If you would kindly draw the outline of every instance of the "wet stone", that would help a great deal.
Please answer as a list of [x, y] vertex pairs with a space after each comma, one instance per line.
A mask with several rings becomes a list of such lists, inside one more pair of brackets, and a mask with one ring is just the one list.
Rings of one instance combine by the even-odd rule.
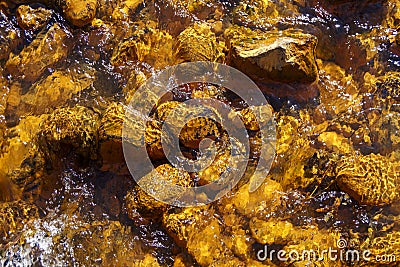
[[46, 25], [50, 18], [53, 13], [51, 10], [42, 7], [34, 8], [28, 5], [21, 5], [17, 8], [16, 12], [17, 20], [20, 27], [26, 30], [36, 31], [42, 28]]
[[33, 82], [40, 76], [43, 74], [46, 69], [53, 66], [66, 57], [70, 48], [70, 35], [69, 31], [58, 24], [54, 24], [44, 35], [38, 35], [34, 41], [23, 49], [18, 55], [11, 54], [5, 66], [6, 70], [12, 75], [18, 77], [23, 78], [27, 81]]
[[6, 15], [1, 9], [0, 11], [0, 60], [7, 60], [11, 52], [14, 52], [18, 46], [22, 44], [22, 33], [17, 27]]
[[213, 62], [217, 61], [220, 62], [224, 61], [225, 56], [222, 52], [222, 47], [218, 42], [215, 35], [211, 30], [209, 26], [205, 24], [195, 24], [192, 26], [187, 28], [182, 32], [181, 32], [177, 38], [178, 42], [177, 47], [177, 51], [178, 57], [182, 58], [185, 61], [209, 61]]
[[72, 68], [65, 70], [55, 71], [44, 79], [39, 81], [32, 86], [27, 93], [20, 96], [21, 101], [16, 111], [20, 116], [26, 113], [37, 115], [52, 111], [54, 109], [64, 104], [75, 95], [76, 95], [93, 84], [95, 77], [95, 71], [91, 68]]
[[112, 103], [106, 110], [103, 115], [100, 123], [99, 132], [100, 149], [99, 152], [102, 158], [102, 164], [103, 162], [102, 170], [105, 171], [111, 170], [115, 172], [119, 172], [123, 167], [124, 157], [122, 149], [122, 128], [124, 120], [125, 112], [124, 105], [116, 103]]
[[86, 25], [91, 22], [94, 18], [96, 13], [97, 4], [97, 0], [66, 0], [61, 2], [61, 4], [64, 14], [69, 21], [75, 26], [81, 27]]
[[38, 217], [38, 210], [35, 206], [30, 204], [23, 201], [14, 201], [12, 202], [0, 203], [0, 244], [6, 244], [19, 236], [25, 225], [29, 221], [34, 219]]
[[98, 142], [98, 130], [99, 116], [94, 112], [88, 108], [81, 106], [76, 106], [72, 108], [58, 108], [51, 114], [47, 120], [42, 122], [40, 126], [40, 131], [38, 134], [38, 139], [39, 147], [50, 161], [53, 164], [58, 163], [57, 158], [68, 155], [71, 151], [87, 160], [97, 158]]
[[228, 61], [234, 66], [248, 75], [257, 79], [279, 82], [298, 83], [311, 83], [317, 80], [318, 74], [315, 58], [315, 49], [317, 42], [317, 38], [309, 34], [287, 30], [280, 32], [269, 32], [253, 31], [245, 28], [233, 27], [226, 30], [224, 34], [228, 42], [229, 54]]
[[379, 206], [394, 203], [392, 202], [399, 199], [399, 173], [400, 167], [397, 162], [393, 162], [387, 157], [382, 156], [378, 154], [370, 154], [365, 156], [359, 155], [348, 156], [344, 157], [339, 161], [336, 169], [337, 173], [337, 180], [341, 189], [353, 197], [363, 205]]
[[125, 41], [118, 44], [118, 45], [114, 50], [111, 61], [114, 66], [123, 66], [131, 62], [144, 62], [156, 69], [161, 69], [167, 66], [175, 64], [176, 59], [173, 52], [173, 48], [175, 41], [171, 35], [168, 32], [155, 29], [151, 27], [145, 27], [143, 28], [139, 28], [132, 37]]
[[[128, 211], [128, 215], [131, 214], [131, 219], [135, 219], [135, 213], [132, 211], [139, 211], [145, 214], [158, 213], [165, 210], [169, 205], [164, 202], [171, 201], [175, 201], [184, 196], [185, 191], [184, 188], [188, 188], [193, 186], [193, 182], [188, 172], [175, 168], [167, 163], [159, 166], [143, 177], [138, 182], [139, 186], [129, 192], [126, 197], [126, 208]], [[178, 186], [182, 188], [171, 188], [166, 191], [166, 186], [171, 186], [169, 187]], [[155, 198], [146, 192], [152, 192], [158, 199]]]

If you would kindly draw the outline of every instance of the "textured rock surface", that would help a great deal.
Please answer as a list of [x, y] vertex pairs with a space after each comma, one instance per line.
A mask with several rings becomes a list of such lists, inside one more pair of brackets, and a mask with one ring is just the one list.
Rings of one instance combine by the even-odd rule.
[[215, 35], [211, 30], [210, 27], [204, 24], [195, 24], [191, 27], [187, 27], [183, 32], [181, 32], [177, 38], [177, 51], [178, 57], [182, 58], [185, 61], [209, 61], [216, 62], [214, 61], [222, 62], [224, 59], [224, 55], [222, 52], [222, 47], [218, 42]]
[[32, 6], [25, 5], [21, 5], [16, 9], [16, 14], [19, 26], [25, 30], [29, 30], [36, 31], [44, 27], [49, 20], [51, 16], [54, 13], [50, 10], [42, 7], [34, 8], [30, 7]]
[[[179, 170], [168, 164], [164, 164], [159, 166], [149, 173], [140, 179], [138, 183], [141, 187], [137, 187], [126, 196], [126, 207], [128, 211], [128, 214], [135, 210], [141, 211], [146, 213], [150, 212], [154, 212], [166, 209], [168, 206], [165, 202], [178, 202], [181, 197], [184, 197], [184, 189], [180, 188], [171, 188], [177, 186], [188, 188], [193, 186], [193, 182], [189, 174], [183, 170]], [[159, 199], [156, 199], [146, 192], [153, 192], [153, 195]], [[170, 189], [166, 190], [169, 185]]]
[[361, 203], [367, 205], [382, 205], [389, 204], [398, 199], [399, 199], [399, 174], [400, 166], [396, 162], [392, 162], [387, 158], [380, 155], [371, 154], [364, 156], [345, 157], [338, 163], [337, 172], [338, 182], [341, 189], [347, 192]]
[[10, 241], [17, 239], [23, 229], [24, 226], [28, 221], [33, 220], [38, 217], [38, 210], [35, 206], [25, 202], [21, 201], [14, 201], [12, 202], [0, 203], [0, 239], [0, 244], [6, 244]]
[[115, 49], [111, 60], [115, 66], [124, 64], [128, 61], [138, 61], [145, 62], [157, 69], [163, 68], [169, 65], [173, 65], [176, 60], [173, 51], [173, 47], [175, 42], [173, 38], [169, 33], [148, 27], [144, 27], [146, 28], [140, 29], [136, 32], [134, 37], [119, 44], [119, 46]]
[[11, 54], [5, 66], [6, 70], [14, 76], [21, 77], [32, 82], [36, 80], [47, 69], [66, 57], [70, 48], [70, 35], [69, 31], [63, 28], [59, 24], [54, 24], [44, 35], [36, 38], [32, 43], [27, 46], [17, 55]]
[[22, 34], [21, 32], [16, 26], [7, 16], [3, 11], [4, 10], [0, 10], [0, 21], [1, 19], [0, 26], [0, 60], [7, 60], [11, 52], [15, 52], [14, 51], [22, 42]]
[[20, 96], [21, 99], [16, 111], [15, 111], [18, 115], [22, 115], [27, 112], [31, 114], [38, 115], [51, 112], [55, 108], [64, 104], [74, 96], [81, 92], [93, 84], [95, 76], [94, 70], [90, 68], [83, 68], [82, 70], [76, 69], [70, 69], [63, 71], [56, 71], [44, 79], [39, 81], [32, 86], [27, 93]]
[[76, 26], [81, 27], [91, 22], [95, 16], [96, 12], [97, 4], [97, 0], [65, 0], [62, 4], [63, 11], [66, 17], [72, 24]]
[[76, 106], [72, 108], [57, 108], [48, 118], [48, 119], [40, 124], [40, 130], [38, 134], [38, 140], [40, 148], [52, 164], [58, 164], [57, 158], [67, 155], [73, 151], [78, 155], [83, 157], [81, 162], [91, 159], [97, 159], [98, 143], [98, 126], [99, 120], [98, 115], [88, 108], [81, 106]]
[[268, 32], [252, 31], [245, 28], [234, 27], [229, 29], [224, 33], [228, 41], [229, 55], [229, 62], [245, 73], [254, 77], [281, 82], [290, 82], [311, 83], [315, 81], [318, 75], [314, 52], [317, 42], [316, 37], [300, 32], [282, 31], [284, 32]]

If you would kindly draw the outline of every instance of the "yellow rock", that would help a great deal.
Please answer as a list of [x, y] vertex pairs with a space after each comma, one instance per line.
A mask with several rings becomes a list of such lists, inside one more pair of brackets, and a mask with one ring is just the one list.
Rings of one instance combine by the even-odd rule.
[[313, 182], [315, 178], [305, 178], [304, 166], [307, 164], [307, 161], [317, 150], [311, 146], [311, 141], [310, 137], [314, 131], [307, 127], [309, 121], [306, 116], [298, 119], [291, 116], [281, 116], [278, 121], [277, 130], [277, 141], [275, 162], [270, 172], [274, 174], [278, 177], [278, 180], [286, 190], [290, 188], [304, 188]]
[[62, 105], [74, 95], [89, 87], [93, 83], [95, 78], [93, 69], [87, 68], [81, 72], [74, 68], [63, 71], [56, 71], [49, 76], [33, 85], [27, 93], [21, 96], [21, 101], [19, 109], [19, 112], [25, 112], [36, 115], [50, 112], [55, 108]]
[[350, 153], [354, 150], [353, 149], [348, 139], [343, 136], [338, 134], [335, 132], [322, 132], [318, 137], [318, 141], [324, 143], [327, 147], [328, 148], [337, 153], [346, 154]]
[[8, 149], [6, 149], [4, 153], [0, 155], [0, 172], [6, 174], [19, 167], [25, 158], [29, 155], [29, 151], [36, 146], [36, 136], [40, 129], [40, 124], [47, 119], [47, 114], [39, 117], [33, 116], [29, 116], [25, 118], [20, 121], [19, 125], [9, 130], [16, 136], [8, 140], [9, 144]]
[[245, 73], [256, 79], [266, 80], [280, 82], [289, 82], [312, 83], [317, 79], [318, 75], [317, 66], [315, 60], [315, 48], [318, 40], [315, 36], [298, 31], [297, 32], [288, 30], [277, 32], [273, 31], [269, 32], [255, 31], [242, 27], [232, 27], [227, 29], [224, 33], [229, 51], [229, 63]]
[[74, 25], [80, 27], [84, 26], [92, 21], [95, 16], [96, 12], [97, 4], [97, 0], [66, 0], [61, 2], [62, 9], [67, 19]]
[[26, 224], [30, 221], [35, 219], [39, 216], [37, 207], [23, 201], [14, 201], [12, 202], [0, 203], [0, 244], [6, 244], [11, 241], [18, 237]]
[[324, 105], [328, 114], [335, 117], [339, 114], [349, 112], [356, 112], [361, 110], [361, 98], [357, 84], [353, 80], [351, 75], [346, 74], [345, 70], [331, 62], [322, 62], [321, 60], [317, 60], [318, 66], [320, 70], [319, 73], [319, 81], [318, 85], [320, 92], [320, 100], [322, 105]]
[[38, 77], [42, 75], [44, 71], [66, 57], [69, 51], [71, 45], [70, 40], [71, 34], [64, 28], [57, 24], [55, 24], [42, 36], [38, 36], [32, 43], [27, 46], [17, 55], [11, 54], [5, 66], [6, 70], [15, 76], [24, 78], [27, 81], [35, 81]]
[[120, 20], [118, 21], [125, 20], [129, 20], [130, 17], [136, 9], [143, 1], [144, 0], [121, 0], [123, 1], [119, 1], [119, 3], [114, 9], [112, 13], [112, 18], [115, 20]]
[[286, 221], [276, 221], [274, 220], [270, 221], [266, 221], [260, 220], [256, 218], [252, 218], [249, 226], [251, 230], [253, 236], [259, 243], [264, 244], [286, 244], [292, 237], [294, 230], [294, 226], [290, 222]]
[[[184, 197], [185, 189], [193, 186], [193, 182], [188, 172], [183, 170], [179, 170], [168, 164], [164, 164], [159, 166], [143, 177], [138, 182], [138, 186], [129, 192], [126, 198], [126, 206], [128, 210], [128, 214], [134, 215], [133, 211], [138, 211], [146, 213], [144, 214], [149, 214], [165, 210], [169, 206], [164, 202], [174, 202], [179, 203], [180, 197]], [[146, 192], [152, 192], [152, 196], [148, 193]], [[177, 188], [173, 186], [181, 186]], [[173, 188], [167, 188], [168, 186]]]
[[399, 176], [400, 166], [397, 161], [391, 162], [389, 158], [378, 154], [370, 154], [365, 156], [352, 154], [344, 157], [338, 162], [336, 171], [337, 173], [337, 180], [341, 189], [353, 197], [362, 204], [365, 205], [378, 206], [392, 203], [394, 201], [399, 199], [399, 183], [400, 181]]
[[16, 9], [16, 14], [19, 26], [22, 28], [26, 30], [30, 30], [35, 31], [40, 29], [44, 26], [45, 26], [53, 12], [51, 10], [43, 8], [44, 7], [33, 8], [27, 5], [21, 5]]
[[211, 30], [209, 26], [205, 24], [197, 24], [197, 23], [192, 26], [187, 28], [178, 35], [177, 40], [177, 51], [178, 57], [182, 58], [185, 61], [200, 61], [223, 62], [225, 56], [222, 52], [223, 47], [221, 47], [217, 41], [215, 34]]
[[97, 158], [99, 117], [97, 113], [93, 112], [91, 109], [78, 105], [72, 108], [58, 108], [49, 116], [47, 120], [42, 121], [40, 125], [40, 130], [38, 134], [38, 143], [39, 147], [46, 157], [49, 163], [53, 164], [59, 164], [59, 158], [73, 152], [87, 160], [91, 159], [93, 160]]
[[262, 216], [262, 214], [268, 214], [277, 210], [280, 206], [282, 202], [281, 198], [283, 191], [281, 184], [267, 177], [266, 181], [255, 191], [251, 193], [249, 191], [249, 185], [247, 184], [243, 185], [235, 192], [230, 196], [222, 199], [224, 208], [224, 210], [228, 211], [237, 210], [241, 214], [246, 216], [250, 218], [258, 215]]
[[123, 42], [119, 44], [118, 48], [115, 49], [111, 59], [112, 65], [124, 65], [128, 61], [134, 61], [146, 62], [156, 69], [161, 69], [167, 66], [173, 65], [176, 61], [173, 52], [173, 47], [175, 42], [172, 36], [166, 32], [151, 28], [145, 28], [147, 29], [142, 29], [137, 32], [135, 38]]

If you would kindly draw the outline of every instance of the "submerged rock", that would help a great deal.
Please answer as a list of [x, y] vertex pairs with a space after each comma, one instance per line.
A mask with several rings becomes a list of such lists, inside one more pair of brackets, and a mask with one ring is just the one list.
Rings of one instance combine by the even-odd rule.
[[45, 26], [50, 19], [50, 18], [53, 13], [51, 10], [42, 7], [34, 8], [28, 5], [21, 5], [17, 8], [16, 12], [17, 20], [20, 27], [26, 30], [36, 31], [39, 30]]
[[320, 101], [327, 113], [327, 115], [334, 118], [340, 114], [344, 114], [346, 113], [351, 114], [351, 112], [359, 112], [362, 106], [361, 101], [360, 91], [357, 83], [354, 81], [352, 76], [347, 74], [345, 70], [331, 62], [324, 62], [320, 60], [317, 60], [319, 71], [319, 77], [318, 86], [320, 94]]
[[35, 116], [27, 116], [20, 121], [18, 125], [10, 129], [6, 133], [6, 138], [3, 146], [4, 152], [0, 154], [0, 177], [3, 176], [0, 180], [7, 182], [8, 195], [2, 196], [7, 200], [17, 199], [32, 200], [40, 193], [40, 189], [39, 185], [41, 184], [40, 178], [42, 174], [45, 164], [43, 156], [38, 149], [36, 142], [37, 133], [40, 131], [40, 124], [47, 119], [47, 115], [43, 115], [39, 117]]
[[14, 52], [18, 46], [22, 44], [23, 40], [22, 39], [22, 33], [14, 23], [8, 18], [4, 12], [0, 8], [0, 60], [7, 60], [11, 52]]
[[400, 246], [399, 242], [400, 238], [400, 232], [397, 230], [393, 230], [393, 231], [382, 234], [371, 239], [368, 243], [367, 247], [371, 254], [369, 258], [373, 264], [379, 264], [381, 261], [378, 259], [386, 259], [385, 263], [386, 262], [390, 263], [394, 265], [399, 263], [400, 253]]
[[253, 31], [249, 29], [240, 27], [233, 27], [226, 30], [224, 34], [227, 40], [227, 45], [229, 49], [229, 55], [228, 60], [230, 64], [247, 74], [256, 79], [267, 80], [271, 80], [276, 82], [299, 83], [312, 83], [317, 79], [318, 73], [315, 58], [315, 51], [317, 40], [315, 36], [298, 31], [296, 32], [287, 30], [279, 32], [269, 32]]
[[339, 161], [336, 169], [337, 173], [337, 180], [341, 189], [353, 197], [363, 205], [377, 206], [390, 204], [399, 199], [399, 184], [400, 180], [399, 175], [400, 165], [396, 162], [392, 162], [386, 157], [376, 154], [371, 154], [364, 156], [360, 155], [348, 156], [344, 157]]
[[[156, 212], [164, 211], [169, 205], [164, 202], [170, 202], [179, 203], [181, 197], [184, 199], [185, 188], [192, 187], [194, 184], [188, 172], [176, 168], [168, 164], [164, 164], [159, 166], [143, 177], [138, 182], [138, 186], [126, 195], [126, 208], [132, 220], [136, 217], [134, 211], [142, 212], [146, 214], [150, 214]], [[147, 193], [147, 192], [151, 192], [157, 199]], [[184, 188], [173, 187], [175, 186], [180, 186]]]
[[197, 262], [202, 266], [246, 266], [245, 260], [249, 260], [249, 253], [252, 242], [249, 240], [244, 232], [237, 229], [232, 233], [223, 231], [227, 225], [218, 220], [219, 215], [210, 206], [204, 206], [200, 207], [194, 207], [186, 208], [176, 211], [172, 211], [164, 214], [163, 223], [168, 232], [173, 236], [178, 244], [185, 244], [189, 252]]
[[70, 68], [70, 69], [59, 71], [55, 71], [44, 79], [39, 81], [32, 86], [27, 93], [20, 96], [21, 101], [16, 111], [20, 116], [26, 113], [37, 115], [52, 111], [55, 108], [64, 104], [73, 96], [81, 92], [85, 89], [92, 85], [95, 79], [95, 74], [93, 69], [89, 68], [85, 68], [81, 69], [77, 68]]
[[99, 152], [101, 156], [103, 165], [101, 170], [106, 171], [111, 170], [118, 173], [124, 166], [124, 157], [122, 149], [122, 128], [124, 120], [125, 112], [125, 108], [122, 104], [112, 103], [106, 110], [104, 113], [100, 123], [99, 133], [99, 137], [100, 145]]
[[40, 76], [43, 74], [46, 69], [53, 66], [66, 57], [71, 47], [70, 39], [71, 35], [68, 30], [62, 27], [58, 24], [54, 24], [45, 34], [36, 38], [32, 43], [27, 46], [17, 55], [11, 54], [5, 66], [6, 70], [13, 76], [23, 78], [27, 81], [33, 82]]
[[92, 160], [97, 158], [98, 145], [98, 127], [99, 119], [97, 114], [90, 109], [82, 106], [76, 106], [72, 108], [58, 108], [49, 116], [48, 120], [44, 121], [40, 124], [40, 130], [38, 134], [38, 141], [39, 147], [50, 161], [51, 164], [59, 164], [57, 158], [64, 157], [68, 155], [71, 152], [82, 157], [79, 163], [92, 159]]
[[62, 9], [64, 14], [69, 21], [74, 25], [80, 27], [84, 26], [91, 22], [94, 18], [96, 14], [97, 0], [66, 0], [61, 2]]
[[211, 30], [209, 26], [205, 24], [195, 24], [192, 26], [187, 28], [178, 35], [177, 40], [177, 52], [178, 56], [185, 61], [200, 61], [223, 62], [225, 56], [222, 52], [222, 46], [218, 42], [215, 35]]
[[377, 152], [383, 155], [387, 155], [400, 148], [400, 87], [400, 72], [388, 72], [384, 75], [376, 78], [374, 77], [367, 77], [366, 88], [367, 86], [368, 91], [364, 96], [364, 108], [366, 115], [366, 121], [364, 126], [362, 127], [370, 129], [370, 136], [371, 142]]
[[250, 28], [271, 28], [271, 26], [279, 23], [284, 18], [289, 20], [299, 15], [298, 4], [299, 3], [288, 0], [276, 0], [272, 1], [258, 0], [249, 0], [243, 1], [244, 0], [235, 2], [232, 16], [235, 23], [239, 25], [245, 25]]
[[34, 205], [27, 203], [23, 201], [14, 201], [12, 202], [0, 203], [0, 244], [6, 244], [11, 241], [16, 239], [20, 236], [23, 229], [28, 222], [37, 218], [38, 218], [38, 209]]
[[139, 28], [135, 35], [121, 43], [115, 48], [112, 56], [111, 61], [114, 66], [123, 66], [131, 62], [144, 62], [156, 69], [161, 69], [167, 66], [173, 65], [176, 61], [173, 51], [173, 47], [176, 42], [168, 32], [155, 29], [151, 27], [146, 27], [144, 28]]

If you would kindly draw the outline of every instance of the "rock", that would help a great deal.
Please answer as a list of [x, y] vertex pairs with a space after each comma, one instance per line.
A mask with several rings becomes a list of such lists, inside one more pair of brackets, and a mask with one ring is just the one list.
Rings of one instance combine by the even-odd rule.
[[29, 156], [31, 150], [35, 151], [36, 141], [36, 134], [41, 130], [40, 124], [48, 118], [44, 115], [39, 117], [35, 116], [28, 116], [20, 121], [18, 125], [12, 128], [7, 131], [6, 140], [5, 144], [7, 144], [4, 148], [4, 152], [0, 156], [0, 160], [1, 172], [6, 174], [21, 166], [23, 161]]
[[268, 28], [272, 26], [270, 25], [275, 25], [282, 21], [282, 18], [289, 18], [294, 17], [300, 13], [298, 10], [297, 2], [282, 0], [269, 1], [265, 0], [251, 0], [247, 1], [239, 1], [234, 7], [232, 14], [234, 23], [238, 25], [245, 25], [250, 28]]
[[185, 146], [191, 148], [198, 148], [201, 141], [206, 138], [209, 138], [214, 140], [222, 137], [223, 133], [218, 125], [221, 120], [220, 115], [217, 109], [213, 109], [197, 107], [196, 108], [184, 105], [178, 105], [178, 102], [171, 102], [171, 104], [167, 103], [160, 105], [156, 113], [163, 121], [169, 116], [169, 122], [166, 127], [168, 132], [172, 135], [175, 134], [179, 135], [179, 141]]
[[[21, 262], [21, 257], [26, 265], [33, 265], [38, 263], [44, 266], [55, 266], [73, 262], [78, 262], [85, 266], [132, 266], [136, 267], [151, 266], [158, 267], [159, 265], [156, 258], [150, 254], [156, 253], [155, 249], [147, 247], [147, 243], [153, 240], [143, 240], [143, 236], [140, 237], [134, 233], [129, 226], [124, 226], [118, 221], [107, 221], [107, 220], [87, 222], [77, 218], [75, 214], [56, 214], [41, 219], [37, 219], [25, 224], [25, 230], [19, 233], [18, 242], [12, 242], [12, 244], [0, 252], [0, 263], [4, 263], [3, 259], [7, 259], [8, 264], [14, 266]], [[163, 245], [168, 246], [163, 240]]]
[[124, 119], [125, 111], [123, 104], [112, 103], [106, 110], [104, 113], [100, 123], [99, 133], [99, 137], [100, 145], [99, 152], [102, 158], [102, 164], [103, 162], [102, 171], [113, 171], [119, 173], [120, 171], [125, 172], [127, 171], [124, 162], [124, 157], [122, 149], [122, 127]]
[[35, 116], [27, 116], [21, 120], [17, 126], [7, 129], [4, 133], [4, 139], [2, 145], [2, 150], [0, 154], [0, 200], [9, 201], [19, 199], [32, 199], [31, 197], [38, 194], [38, 186], [40, 183], [39, 178], [44, 167], [44, 160], [42, 155], [38, 150], [36, 144], [36, 137], [39, 130], [39, 124], [48, 117], [44, 115], [39, 117]]
[[22, 29], [27, 30], [35, 31], [39, 30], [45, 26], [53, 13], [51, 10], [42, 7], [34, 8], [28, 5], [20, 5], [17, 9], [16, 11], [16, 15], [18, 23], [18, 24]]
[[364, 96], [364, 109], [381, 110], [392, 112], [400, 112], [400, 72], [388, 72], [381, 76], [376, 77], [368, 72], [363, 76], [365, 81], [363, 90]]
[[0, 244], [4, 245], [18, 238], [27, 223], [32, 220], [38, 218], [38, 210], [36, 206], [30, 204], [23, 201], [14, 201], [12, 202], [0, 203]]
[[38, 134], [38, 143], [39, 147], [46, 157], [50, 164], [59, 164], [59, 159], [66, 156], [71, 152], [76, 155], [81, 156], [79, 163], [83, 164], [87, 161], [97, 159], [98, 147], [98, 130], [99, 116], [94, 112], [88, 108], [78, 105], [72, 108], [57, 108], [48, 118], [48, 120], [44, 121], [40, 124], [40, 130]]
[[[207, 167], [203, 169], [196, 174], [199, 179], [198, 184], [201, 185], [206, 185], [216, 181], [221, 177], [221, 175], [229, 169], [235, 167], [228, 164], [230, 164], [229, 160], [231, 156], [231, 152], [232, 148], [229, 144], [220, 144], [218, 141], [217, 145], [217, 149], [215, 157], [212, 163]], [[204, 152], [207, 153], [207, 150]]]
[[[2, 76], [0, 76], [0, 129], [2, 129], [4, 125], [5, 121], [5, 112], [7, 104], [7, 100], [9, 92], [9, 90], [8, 81]], [[3, 134], [0, 134], [0, 142], [1, 142], [3, 138]], [[1, 133], [5, 133], [2, 131], [0, 131]], [[3, 70], [1, 69], [0, 69], [1, 72]]]
[[399, 199], [399, 175], [400, 165], [396, 162], [391, 162], [389, 158], [376, 154], [370, 154], [365, 156], [359, 155], [352, 155], [343, 157], [338, 163], [336, 168], [337, 176], [337, 181], [341, 189], [349, 194], [363, 205], [378, 206], [390, 204]]
[[[122, 21], [129, 20], [131, 16], [132, 16], [139, 5], [143, 3], [143, 0], [124, 0], [120, 1], [115, 1], [118, 3], [116, 7], [112, 10], [112, 14], [111, 15], [114, 20], [118, 21]], [[109, 7], [109, 3], [105, 1], [104, 5]]]
[[5, 13], [0, 8], [0, 60], [7, 60], [11, 52], [15, 52], [18, 46], [22, 44], [23, 43], [22, 34], [22, 33], [12, 21], [7, 17]]
[[34, 115], [38, 115], [50, 112], [55, 108], [64, 104], [73, 96], [81, 92], [85, 89], [92, 85], [95, 79], [95, 73], [93, 69], [87, 68], [80, 69], [79, 67], [76, 67], [65, 70], [57, 70], [44, 79], [39, 81], [32, 86], [27, 93], [20, 96], [21, 99], [18, 108], [15, 112], [21, 116], [27, 113]]
[[167, 230], [175, 239], [178, 244], [186, 245], [188, 251], [201, 266], [247, 266], [235, 253], [239, 254], [245, 254], [244, 258], [250, 258], [249, 252], [252, 242], [247, 239], [245, 233], [236, 228], [233, 233], [225, 232], [224, 229], [228, 229], [227, 225], [218, 220], [219, 215], [209, 206], [195, 207], [183, 208], [175, 212], [164, 213], [163, 222], [164, 226]]
[[391, 230], [393, 231], [382, 234], [371, 239], [368, 245], [368, 250], [371, 254], [369, 258], [373, 264], [380, 264], [380, 259], [386, 259], [385, 263], [386, 262], [392, 264], [398, 264], [400, 256], [400, 246], [399, 242], [400, 238], [400, 232], [397, 230]]
[[234, 253], [227, 246], [224, 241], [226, 238], [223, 233], [223, 228], [215, 218], [213, 218], [206, 228], [204, 227], [193, 232], [192, 233], [188, 240], [187, 245], [188, 252], [192, 255], [201, 266], [247, 266], [237, 257], [235, 257]]
[[318, 89], [319, 87], [321, 105], [324, 105], [325, 109], [329, 116], [334, 118], [340, 114], [349, 113], [361, 111], [361, 98], [357, 83], [353, 79], [351, 75], [346, 74], [346, 71], [338, 66], [331, 62], [322, 62], [321, 60], [317, 60], [318, 66], [320, 70], [319, 73]]
[[94, 18], [96, 14], [97, 0], [66, 0], [61, 2], [62, 9], [65, 16], [74, 26], [82, 27], [90, 23]]
[[[138, 211], [148, 215], [164, 211], [169, 206], [164, 202], [173, 203], [178, 203], [181, 197], [185, 197], [185, 193], [184, 189], [178, 188], [173, 188], [167, 189], [166, 186], [180, 186], [186, 188], [193, 187], [193, 182], [188, 172], [176, 168], [168, 164], [164, 164], [159, 166], [143, 177], [138, 182], [138, 186], [126, 195], [126, 208], [132, 219], [135, 218], [134, 211]], [[147, 192], [151, 192], [158, 198], [156, 199], [147, 193]]]
[[400, 125], [399, 121], [400, 115], [400, 72], [388, 72], [384, 75], [379, 77], [366, 77], [366, 85], [367, 91], [364, 95], [363, 107], [366, 118], [363, 127], [369, 129], [370, 129], [369, 135], [372, 144], [376, 151], [383, 155], [387, 155], [400, 148]]
[[175, 36], [177, 35], [195, 22], [213, 22], [222, 20], [222, 18], [225, 12], [223, 4], [221, 2], [213, 0], [195, 0], [191, 1], [181, 0], [162, 0], [157, 3], [160, 8], [160, 14], [158, 17], [161, 25], [165, 25], [165, 27], [171, 34]]
[[313, 125], [310, 125], [310, 121], [309, 114], [301, 114], [300, 118], [287, 115], [280, 116], [277, 121], [277, 132], [276, 155], [272, 168], [270, 172], [278, 177], [278, 180], [286, 191], [291, 188], [305, 188], [314, 182], [318, 181], [321, 177], [308, 177], [305, 171], [305, 167], [308, 163], [309, 158], [311, 158], [317, 150], [312, 146], [312, 142], [310, 138], [312, 131], [319, 132], [325, 128], [319, 129]]
[[341, 154], [348, 154], [354, 151], [350, 143], [350, 140], [341, 135], [340, 135], [335, 132], [330, 132], [326, 131], [328, 132], [324, 132], [318, 136], [318, 141], [322, 143], [324, 145], [330, 150], [336, 153]]
[[[293, 266], [308, 266], [313, 263], [318, 259], [321, 264], [316, 266], [328, 266], [334, 262], [335, 262], [336, 266], [343, 266], [339, 258], [334, 259], [334, 258], [325, 257], [323, 251], [338, 249], [337, 243], [340, 238], [340, 233], [323, 229], [318, 229], [315, 225], [299, 226], [295, 226], [290, 222], [274, 218], [267, 220], [261, 220], [253, 218], [250, 222], [250, 227], [252, 235], [260, 244], [267, 245], [267, 255], [264, 254], [268, 260], [272, 252], [271, 245], [280, 245], [285, 253], [279, 257], [288, 258], [292, 262]], [[307, 259], [307, 254], [301, 254], [305, 251], [314, 252], [314, 259], [311, 253]], [[300, 254], [297, 258], [295, 253], [291, 251], [295, 251]]]
[[261, 244], [287, 244], [292, 237], [294, 230], [294, 226], [290, 222], [286, 221], [276, 221], [274, 220], [270, 221], [266, 221], [260, 220], [254, 217], [253, 217], [251, 221], [249, 226], [253, 237]]
[[192, 26], [187, 28], [178, 35], [177, 40], [177, 55], [184, 61], [200, 61], [223, 62], [226, 55], [222, 54], [223, 46], [219, 44], [214, 33], [213, 33], [208, 25], [204, 24], [195, 24]]
[[138, 29], [133, 37], [127, 40], [118, 44], [118, 47], [115, 48], [112, 56], [111, 61], [114, 66], [125, 66], [130, 62], [144, 62], [156, 69], [161, 69], [173, 65], [176, 61], [173, 51], [173, 47], [175, 42], [172, 36], [165, 31], [161, 31], [150, 27], [146, 27]]
[[62, 27], [58, 24], [54, 24], [44, 35], [36, 37], [34, 41], [26, 47], [17, 55], [11, 54], [4, 68], [12, 75], [16, 77], [24, 78], [25, 81], [33, 82], [40, 76], [41, 76], [46, 69], [51, 67], [66, 57], [71, 47], [70, 39], [71, 35], [69, 31]]
[[278, 32], [268, 32], [254, 31], [240, 27], [233, 27], [226, 30], [224, 34], [226, 39], [229, 50], [228, 62], [246, 74], [256, 79], [268, 81], [291, 83], [312, 83], [317, 79], [318, 75], [317, 67], [315, 61], [315, 51], [317, 40], [313, 35], [286, 30]]

